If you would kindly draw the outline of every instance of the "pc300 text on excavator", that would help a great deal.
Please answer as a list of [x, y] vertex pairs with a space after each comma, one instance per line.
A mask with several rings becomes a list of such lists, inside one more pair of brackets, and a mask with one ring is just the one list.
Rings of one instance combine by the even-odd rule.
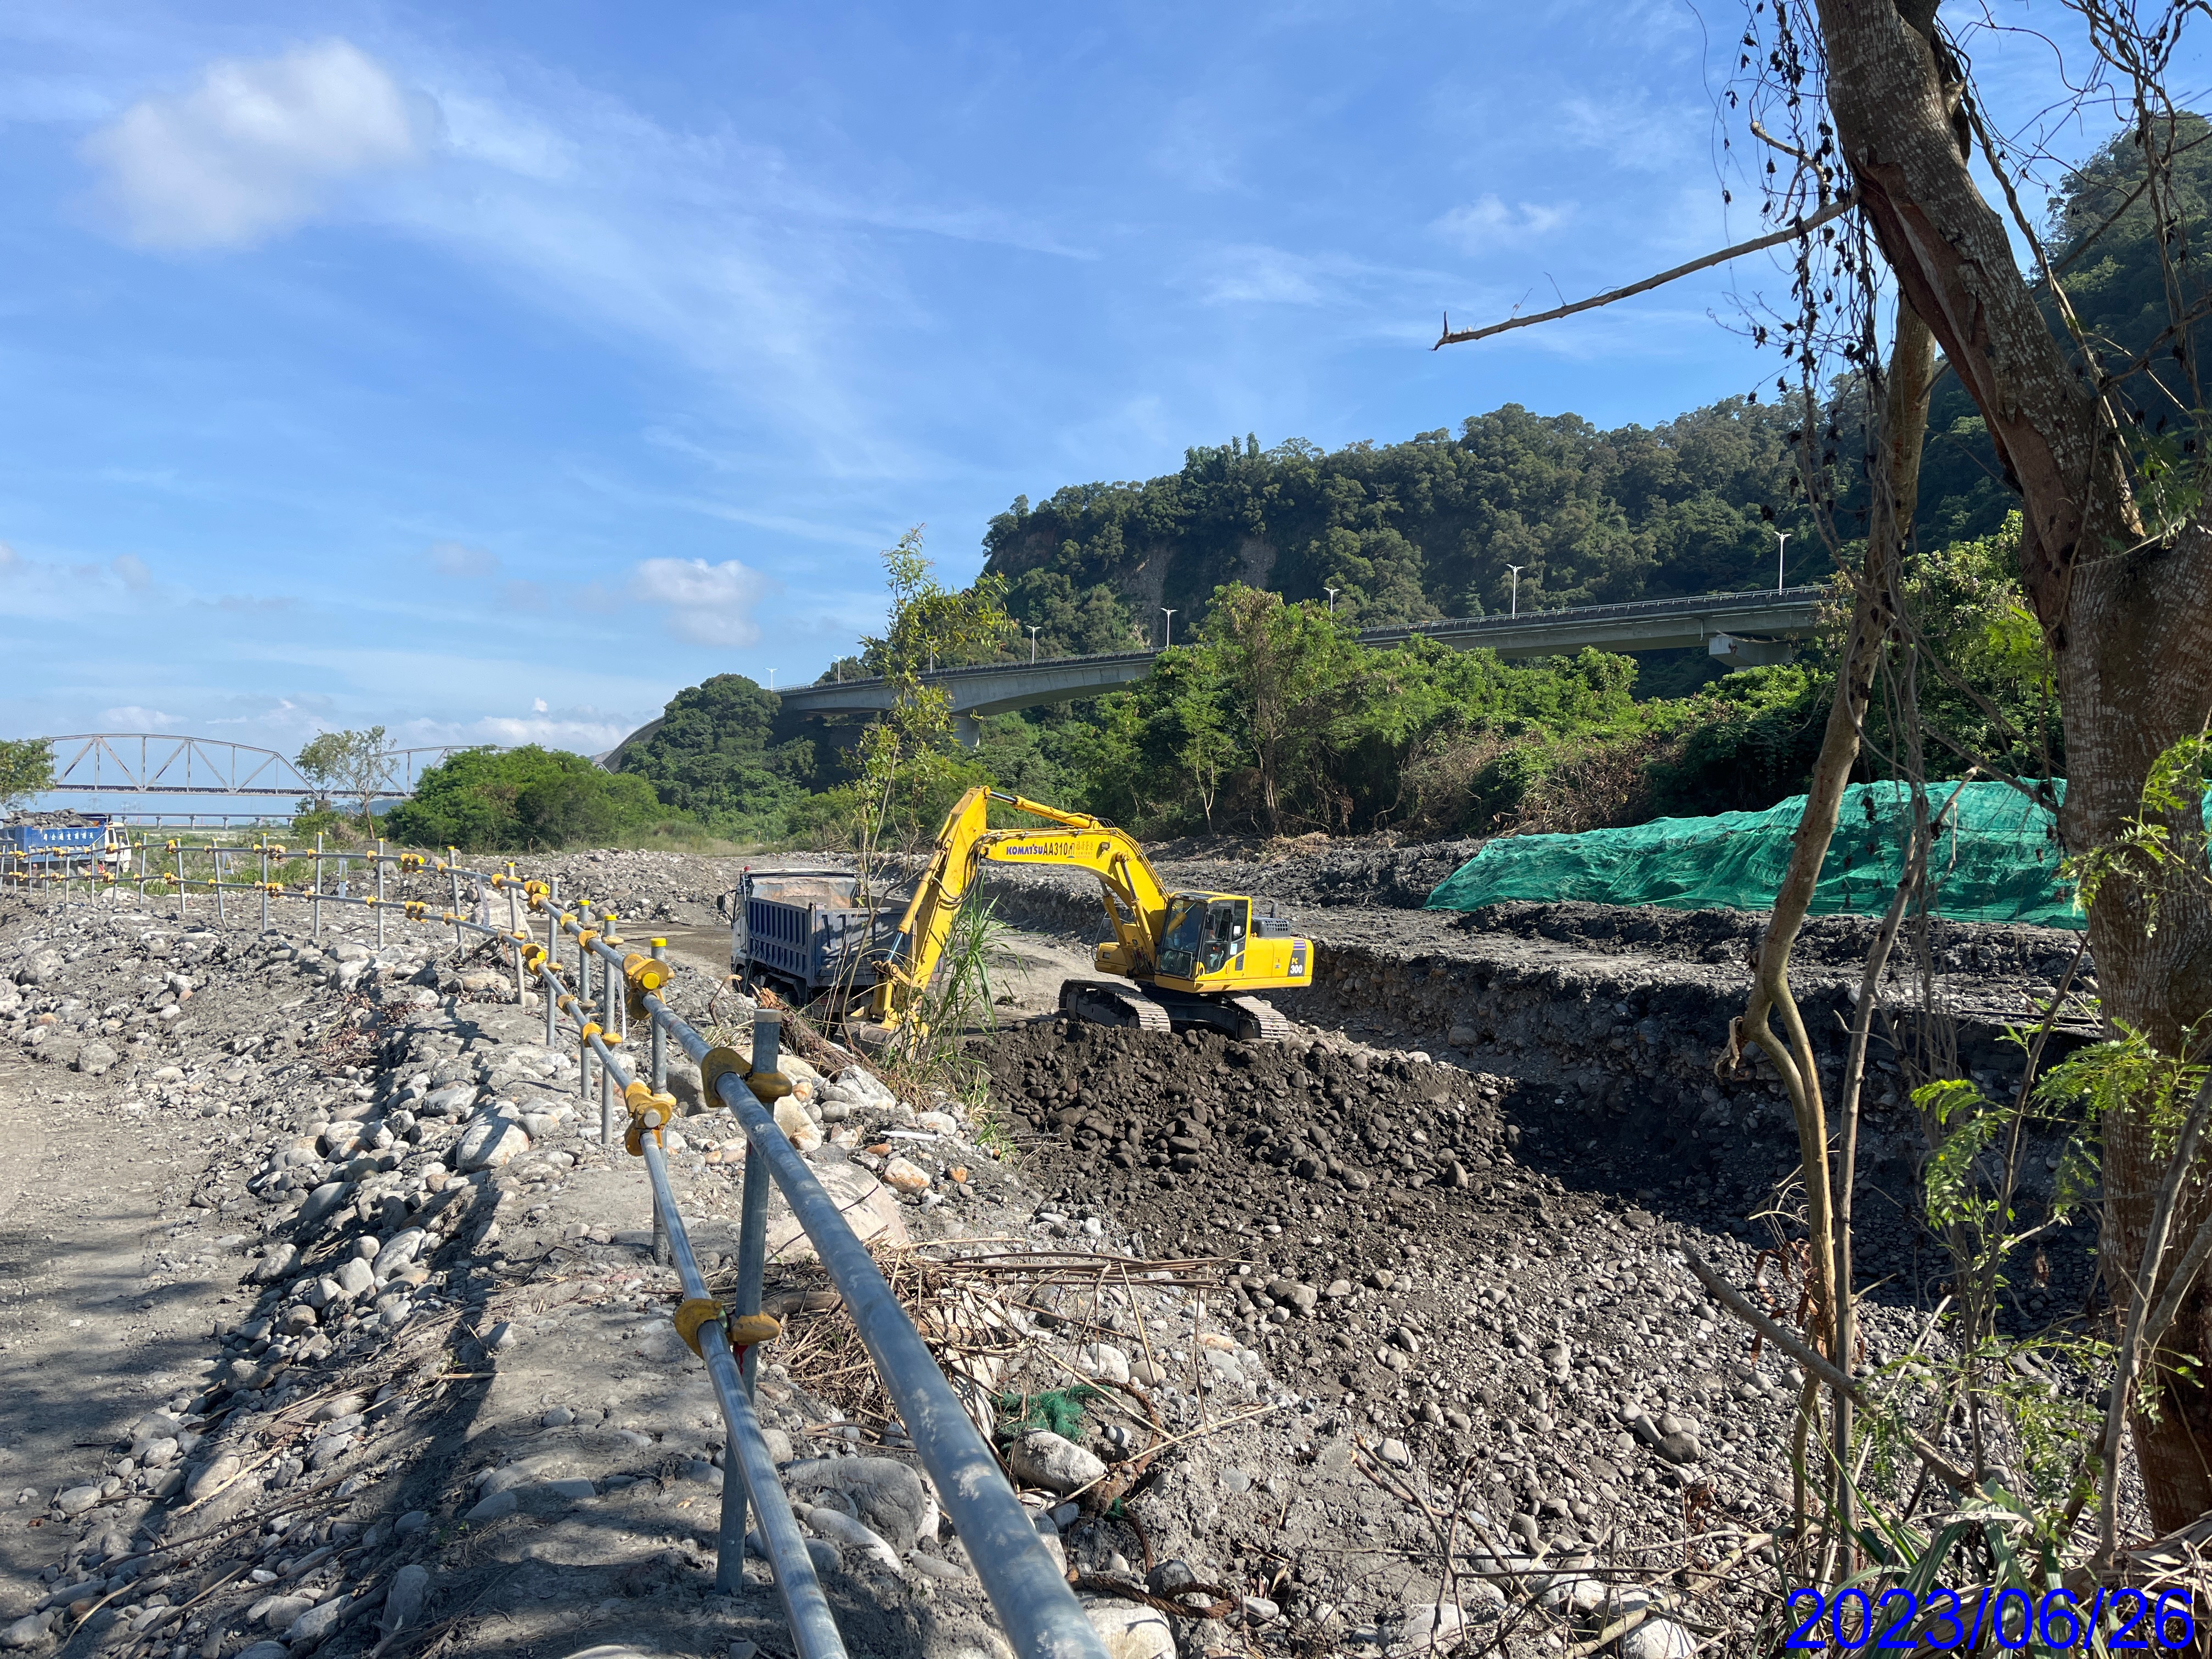
[[[878, 975], [860, 1036], [867, 1042], [889, 1042], [923, 1017], [923, 998], [963, 902], [975, 891], [983, 863], [1082, 869], [1097, 876], [1114, 938], [1096, 946], [1095, 967], [1127, 981], [1073, 979], [1063, 983], [1059, 1001], [1063, 1012], [1092, 1023], [1166, 1031], [1203, 1025], [1248, 1040], [1279, 1040], [1293, 1035], [1290, 1023], [1255, 991], [1308, 987], [1315, 974], [1312, 943], [1292, 935], [1286, 918], [1254, 915], [1251, 897], [1231, 894], [1167, 891], [1133, 836], [1094, 817], [1068, 812], [981, 786], [966, 793], [951, 811]], [[1046, 821], [1042, 830], [988, 828], [988, 812], [994, 803]]]

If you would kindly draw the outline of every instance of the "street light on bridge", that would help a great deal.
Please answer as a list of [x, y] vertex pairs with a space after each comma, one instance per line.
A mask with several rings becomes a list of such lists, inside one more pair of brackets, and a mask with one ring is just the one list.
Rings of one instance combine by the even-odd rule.
[[1172, 639], [1172, 617], [1175, 612], [1173, 608], [1160, 607], [1167, 618], [1164, 629], [1164, 648], [1171, 647]]

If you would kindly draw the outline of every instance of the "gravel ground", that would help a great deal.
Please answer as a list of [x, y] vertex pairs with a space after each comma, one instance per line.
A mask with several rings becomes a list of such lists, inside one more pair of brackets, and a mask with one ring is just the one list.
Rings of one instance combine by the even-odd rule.
[[[0, 1365], [13, 1399], [46, 1402], [11, 1432], [0, 1646], [176, 1657], [366, 1651], [394, 1637], [410, 1650], [560, 1651], [610, 1639], [681, 1654], [784, 1644], [779, 1605], [758, 1562], [742, 1596], [708, 1597], [722, 1458], [719, 1419], [702, 1371], [669, 1322], [678, 1286], [653, 1261], [642, 1168], [599, 1152], [595, 1110], [577, 1111], [574, 1056], [542, 1048], [543, 1020], [495, 968], [441, 959], [438, 929], [400, 929], [380, 952], [368, 927], [327, 928], [320, 943], [119, 908], [46, 911], [0, 896], [0, 1024], [9, 1091], [88, 1104], [75, 1158], [39, 1164], [59, 1190], [10, 1213], [4, 1257], [15, 1269]], [[964, 1231], [963, 1211], [996, 1219], [1007, 1184], [988, 1155], [887, 1097], [860, 1107], [791, 1064], [812, 1105], [792, 1126], [858, 1231], [890, 1243]], [[858, 1652], [945, 1654], [992, 1650], [986, 1606], [951, 1538], [906, 1539], [944, 1566], [872, 1575], [824, 1544], [824, 1576]], [[724, 1263], [734, 1247], [735, 1126], [715, 1112], [670, 1135], [672, 1170], [702, 1258]], [[860, 1439], [860, 1430], [770, 1364], [761, 1412], [802, 1491], [810, 1460]], [[121, 1126], [127, 1162], [160, 1151], [159, 1196], [118, 1205], [103, 1145]], [[877, 1181], [890, 1161], [855, 1149], [881, 1132], [914, 1137], [915, 1192]], [[72, 1220], [79, 1258], [44, 1260]], [[788, 1256], [794, 1230], [778, 1209], [769, 1235]], [[696, 1073], [676, 1067], [676, 1092], [696, 1102]], [[678, 979], [695, 1008], [713, 981]]]
[[[1091, 1275], [942, 1279], [937, 1302], [999, 1334], [967, 1354], [975, 1396], [1100, 1388], [1067, 1435], [1008, 1447], [1039, 1516], [1125, 1655], [1415, 1652], [1464, 1621], [1533, 1656], [1580, 1638], [1693, 1559], [1710, 1562], [1776, 1517], [1788, 1375], [1708, 1307], [1678, 1259], [1686, 1242], [1742, 1285], [1771, 1236], [1751, 1219], [1794, 1163], [1794, 1141], [1771, 1078], [1716, 1079], [1711, 1048], [1741, 995], [1759, 917], [1527, 905], [1463, 919], [1406, 908], [1442, 852], [1361, 845], [1247, 864], [1215, 845], [1170, 850], [1171, 883], [1269, 891], [1323, 943], [1322, 984], [1283, 1003], [1308, 1026], [1297, 1046], [1152, 1037], [1025, 1018], [982, 1042], [996, 1118], [817, 1077], [793, 1138], [866, 1232], [959, 1259], [1049, 1249], [1109, 1264]], [[35, 1407], [6, 1436], [13, 1520], [0, 1528], [0, 1645], [172, 1659], [368, 1653], [788, 1650], [760, 1564], [738, 1597], [708, 1596], [721, 1448], [711, 1395], [670, 1324], [674, 1279], [651, 1262], [643, 1171], [599, 1150], [596, 1115], [506, 974], [417, 927], [380, 949], [353, 911], [311, 941], [295, 915], [267, 936], [234, 907], [230, 927], [121, 896], [114, 911], [0, 902], [0, 1105], [9, 1129], [0, 1224], [0, 1382]], [[815, 1548], [856, 1651], [950, 1655], [1001, 1650], [950, 1529], [856, 1501], [853, 1464], [914, 1464], [899, 1431], [823, 1359], [839, 1337], [817, 1269], [780, 1262], [794, 1358], [762, 1391], [803, 1501], [893, 1535], [893, 1568], [823, 1514]], [[1942, 1268], [1912, 1226], [1915, 1131], [1887, 1059], [1869, 1103], [1861, 1211], [1873, 1357], [1901, 1346]], [[744, 861], [621, 852], [532, 864], [678, 942], [683, 1005], [703, 1018], [727, 924], [716, 906]], [[726, 1117], [702, 1113], [672, 1138], [676, 1189], [704, 1259], [728, 1256], [743, 1150]], [[1941, 941], [1984, 1015], [2049, 984], [2075, 941], [2029, 930], [1960, 930]], [[1001, 890], [1008, 913], [1051, 936], [1012, 941], [1041, 973], [1066, 959], [1097, 900], [1047, 877]], [[1811, 1018], [1856, 981], [1856, 921], [1815, 923], [1802, 986]], [[2051, 1240], [2051, 1278], [2018, 1309], [2037, 1322], [2089, 1300], [2086, 1237]], [[1966, 1062], [2001, 1087], [2009, 1060], [1982, 1017], [1966, 1024]], [[1627, 1659], [1686, 1659], [1691, 1632], [1651, 1620]], [[1071, 1492], [1074, 1454], [1095, 1457], [1103, 1486]], [[1706, 1610], [1725, 1625], [1745, 1611], [1724, 1588]], [[1158, 1280], [1113, 1262], [1179, 1261]]]
[[[1037, 1139], [1023, 1146], [1025, 1172], [1056, 1200], [1084, 1200], [1121, 1218], [1157, 1250], [1238, 1255], [1249, 1264], [1226, 1311], [1231, 1328], [1255, 1334], [1277, 1371], [1361, 1427], [1402, 1437], [1439, 1480], [1471, 1462], [1496, 1511], [1595, 1540], [1680, 1522], [1684, 1492], [1709, 1481], [1706, 1501], [1760, 1524], [1774, 1518], [1783, 1434], [1777, 1355], [1753, 1364], [1744, 1334], [1723, 1323], [1668, 1252], [1682, 1239], [1743, 1276], [1771, 1237], [1743, 1219], [1794, 1167], [1778, 1113], [1765, 1109], [1721, 1143], [1719, 1181], [1697, 1145], [1653, 1116], [1608, 1117], [1528, 1080], [1341, 1044], [1245, 1045], [1200, 1032], [1163, 1038], [1041, 1021], [988, 1045], [998, 1097]], [[1927, 1241], [1902, 1220], [1901, 1194], [1877, 1186], [1862, 1199], [1861, 1268], [1872, 1279], [1908, 1283]], [[1635, 1407], [1715, 1421], [1712, 1458], [1674, 1460], [1638, 1441], [1621, 1413]], [[1922, 1316], [1916, 1296], [1876, 1296], [1868, 1337], [1875, 1360], [1896, 1351]], [[2078, 1249], [2053, 1269], [2054, 1307], [2088, 1298], [2093, 1266]], [[1500, 1443], [1524, 1455], [1496, 1464]]]
[[[495, 966], [447, 957], [437, 927], [398, 929], [385, 948], [348, 912], [318, 939], [128, 908], [45, 910], [0, 897], [0, 1019], [12, 1094], [46, 1092], [91, 1109], [73, 1127], [159, 1153], [155, 1191], [120, 1204], [107, 1163], [47, 1160], [46, 1210], [9, 1226], [9, 1258], [40, 1272], [33, 1227], [100, 1212], [110, 1233], [143, 1235], [143, 1252], [118, 1261], [114, 1240], [19, 1285], [0, 1369], [14, 1395], [50, 1407], [9, 1449], [15, 1487], [0, 1641], [14, 1650], [182, 1659], [388, 1651], [715, 1653], [783, 1649], [775, 1599], [757, 1563], [740, 1596], [708, 1595], [722, 1449], [712, 1397], [669, 1322], [677, 1286], [651, 1260], [641, 1171], [601, 1152], [569, 1054], [541, 1047], [542, 1021]], [[957, 1109], [936, 1116], [789, 1068], [815, 1100], [790, 1130], [864, 1235], [965, 1255], [1050, 1250], [1032, 1281], [963, 1299], [1014, 1336], [969, 1365], [982, 1393], [1034, 1396], [1096, 1377], [1104, 1394], [1066, 1427], [1080, 1445], [1032, 1432], [1007, 1445], [1007, 1456], [1119, 1654], [1382, 1650], [1434, 1626], [1435, 1551], [1406, 1533], [1415, 1510], [1386, 1483], [1396, 1453], [1284, 1382], [1247, 1334], [1222, 1325], [1236, 1261], [1188, 1263], [1165, 1285], [1127, 1265], [1147, 1243], [1100, 1204], [1054, 1206], [1022, 1171], [999, 1164]], [[823, 1304], [817, 1270], [785, 1260], [774, 1281], [793, 1320], [793, 1365], [768, 1368], [761, 1404], [855, 1651], [948, 1656], [1004, 1650], [956, 1539], [934, 1518], [854, 1498], [870, 1481], [927, 1495], [896, 1425], [849, 1410], [805, 1315]], [[707, 1262], [727, 1267], [742, 1159], [725, 1118], [696, 1114], [672, 1139], [672, 1166], [691, 1237]], [[1287, 1553], [1224, 1539], [1220, 1516], [1295, 1492], [1306, 1510], [1392, 1540], [1349, 1577], [1329, 1567], [1344, 1540]], [[87, 1366], [86, 1323], [123, 1325], [124, 1306], [161, 1311]], [[1518, 1589], [1528, 1564], [1498, 1532], [1496, 1556], [1458, 1558]], [[1452, 1606], [1495, 1619], [1499, 1598], [1473, 1579]], [[829, 1512], [894, 1540], [890, 1568]], [[715, 988], [704, 974], [678, 981], [695, 1010]]]

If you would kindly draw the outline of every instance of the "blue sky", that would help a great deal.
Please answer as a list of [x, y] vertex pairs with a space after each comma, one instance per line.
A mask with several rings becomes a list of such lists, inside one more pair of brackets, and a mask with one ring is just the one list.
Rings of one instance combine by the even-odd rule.
[[[1735, 3], [995, 6], [131, 5], [80, 1], [0, 14], [0, 736], [119, 729], [182, 732], [295, 749], [318, 728], [381, 723], [405, 742], [540, 740], [599, 750], [709, 673], [807, 680], [881, 618], [877, 551], [917, 522], [948, 578], [974, 574], [984, 523], [1019, 493], [1174, 471], [1189, 443], [1389, 441], [1514, 401], [1611, 423], [1654, 421], [1770, 379], [1776, 368], [1716, 320], [1784, 279], [1761, 258], [1567, 323], [1431, 354], [1440, 316], [1483, 321], [1628, 280], [1756, 231], [1755, 208], [1723, 209], [1716, 106], [1741, 21]], [[2031, 109], [2057, 88], [2048, 46], [1985, 31], [1976, 59], [1992, 91]]]

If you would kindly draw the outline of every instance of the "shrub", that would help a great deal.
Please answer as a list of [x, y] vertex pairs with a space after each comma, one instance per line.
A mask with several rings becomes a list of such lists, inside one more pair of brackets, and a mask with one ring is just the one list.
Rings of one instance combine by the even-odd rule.
[[644, 778], [602, 771], [584, 756], [530, 745], [503, 752], [478, 750], [460, 752], [422, 774], [415, 795], [392, 809], [384, 822], [392, 838], [418, 846], [453, 846], [472, 851], [493, 849], [549, 850], [611, 842], [649, 830], [657, 822], [672, 817]]

